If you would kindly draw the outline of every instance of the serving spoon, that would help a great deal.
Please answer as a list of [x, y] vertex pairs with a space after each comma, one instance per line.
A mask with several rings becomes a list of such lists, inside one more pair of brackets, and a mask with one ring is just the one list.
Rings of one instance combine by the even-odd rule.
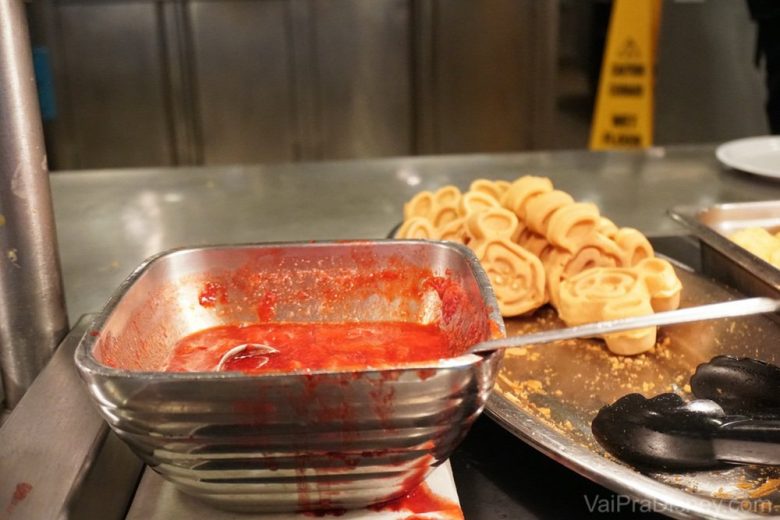
[[[584, 325], [485, 341], [468, 348], [468, 353], [478, 353], [577, 338], [584, 338], [660, 325], [669, 325], [722, 318], [743, 316], [780, 311], [780, 300], [763, 297], [756, 297], [692, 307], [642, 316], [591, 323]], [[261, 343], [244, 343], [231, 348], [223, 354], [215, 367], [215, 371], [224, 371], [227, 364], [248, 358], [256, 359], [255, 368], [260, 368], [269, 362], [268, 356], [279, 352], [275, 347]]]
[[775, 312], [780, 311], [780, 300], [764, 297], [756, 297], [691, 307], [642, 316], [603, 321], [572, 327], [485, 341], [470, 347], [467, 353], [477, 353], [551, 342], [568, 339], [594, 337], [606, 334], [643, 328], [653, 326], [678, 324], [691, 322]]
[[231, 362], [251, 358], [257, 362], [253, 368], [260, 368], [269, 362], [268, 355], [277, 353], [280, 351], [270, 345], [259, 343], [245, 343], [236, 346], [230, 349], [223, 354], [216, 366], [215, 371], [225, 371], [225, 365]]

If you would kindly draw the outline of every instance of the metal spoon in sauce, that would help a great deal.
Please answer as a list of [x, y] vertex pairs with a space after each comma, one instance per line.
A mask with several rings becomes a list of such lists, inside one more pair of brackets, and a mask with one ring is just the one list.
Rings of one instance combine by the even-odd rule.
[[226, 371], [225, 365], [232, 362], [251, 358], [256, 362], [251, 368], [259, 368], [268, 363], [269, 359], [266, 355], [278, 353], [278, 350], [266, 344], [252, 343], [246, 343], [235, 346], [224, 353], [216, 366], [215, 371]]
[[780, 311], [780, 300], [763, 297], [757, 297], [691, 307], [643, 316], [604, 321], [584, 325], [486, 341], [477, 344], [468, 349], [469, 353], [487, 352], [499, 349], [511, 348], [577, 338], [597, 337], [604, 334], [644, 328], [652, 326], [667, 325], [723, 318], [775, 312]]

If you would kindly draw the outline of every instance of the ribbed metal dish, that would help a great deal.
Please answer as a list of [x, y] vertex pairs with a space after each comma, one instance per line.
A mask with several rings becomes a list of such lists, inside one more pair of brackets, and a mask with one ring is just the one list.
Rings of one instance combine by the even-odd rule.
[[[183, 249], [162, 254], [144, 263], [123, 283], [78, 346], [74, 359], [108, 425], [147, 463], [182, 490], [224, 509], [271, 512], [362, 507], [396, 498], [423, 480], [433, 467], [445, 461], [482, 410], [494, 382], [501, 353], [462, 356], [426, 364], [358, 372], [308, 372], [249, 376], [238, 373], [173, 373], [159, 372], [177, 338], [219, 324], [254, 321], [252, 299], [257, 297], [256, 284], [251, 291], [240, 281], [257, 273], [289, 273], [274, 277], [276, 321], [370, 321], [385, 320], [434, 322], [442, 318], [442, 328], [454, 337], [485, 338], [505, 331], [490, 284], [474, 255], [465, 247], [445, 243], [395, 240], [340, 243], [280, 244]], [[427, 291], [419, 301], [389, 301], [358, 288], [338, 295], [343, 305], [323, 305], [327, 290], [312, 273], [362, 276], [375, 270], [392, 269], [400, 263], [429, 269], [455, 282], [466, 297], [454, 314], [443, 320], [441, 302], [435, 291]], [[229, 303], [211, 308], [200, 306], [197, 297], [205, 282], [216, 279], [231, 280]]]
[[671, 217], [689, 229], [700, 241], [703, 272], [735, 288], [748, 295], [760, 295], [774, 297], [780, 296], [780, 270], [730, 240], [727, 235], [735, 231], [749, 227], [761, 227], [773, 232], [780, 231], [780, 201], [760, 201], [762, 202], [730, 203], [704, 207], [688, 206], [675, 207], [669, 211]]

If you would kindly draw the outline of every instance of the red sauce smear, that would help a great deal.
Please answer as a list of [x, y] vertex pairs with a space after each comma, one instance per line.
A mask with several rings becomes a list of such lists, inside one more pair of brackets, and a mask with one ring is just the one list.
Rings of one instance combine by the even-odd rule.
[[26, 482], [19, 482], [16, 486], [12, 499], [6, 510], [7, 513], [11, 513], [18, 504], [25, 499], [34, 486]]
[[464, 518], [462, 510], [458, 504], [448, 499], [434, 494], [427, 484], [423, 482], [406, 495], [400, 498], [384, 504], [372, 507], [375, 511], [408, 511], [413, 515], [405, 517], [405, 520], [423, 520], [431, 517], [424, 515], [427, 513], [438, 513], [449, 519], [460, 520]]
[[246, 325], [221, 326], [203, 330], [181, 339], [175, 346], [166, 370], [176, 372], [213, 371], [226, 351], [243, 344], [265, 344], [277, 349], [278, 353], [260, 353], [246, 350], [231, 357], [222, 369], [250, 373], [287, 372], [305, 369], [317, 370], [383, 368], [408, 363], [433, 361], [458, 355], [448, 338], [437, 326], [406, 322], [304, 323], [278, 322]]
[[[406, 495], [392, 501], [366, 508], [378, 512], [408, 512], [408, 515], [402, 516], [403, 520], [431, 520], [445, 518], [449, 520], [465, 520], [461, 507], [455, 502], [434, 493], [427, 484], [423, 482]], [[315, 511], [302, 511], [303, 515], [311, 517], [343, 516], [348, 510], [337, 508], [330, 509], [326, 508]]]
[[429, 287], [436, 291], [441, 301], [442, 309], [442, 322], [448, 322], [456, 315], [458, 310], [463, 306], [463, 301], [465, 296], [460, 285], [448, 278], [434, 277], [430, 277], [424, 281], [424, 286]]
[[228, 302], [227, 290], [225, 286], [219, 283], [211, 282], [207, 282], [200, 291], [199, 296], [199, 302], [202, 307], [213, 307], [218, 303], [223, 304], [227, 304]]

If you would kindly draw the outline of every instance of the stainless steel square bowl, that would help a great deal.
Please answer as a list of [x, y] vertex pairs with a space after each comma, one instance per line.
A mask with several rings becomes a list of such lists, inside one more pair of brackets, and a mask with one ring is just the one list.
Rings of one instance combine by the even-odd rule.
[[[432, 468], [446, 460], [482, 410], [495, 379], [502, 352], [481, 355], [465, 354], [432, 362], [358, 371], [302, 371], [249, 375], [236, 372], [175, 373], [162, 371], [178, 338], [217, 325], [254, 322], [272, 306], [272, 314], [260, 317], [267, 321], [340, 322], [402, 321], [437, 324], [462, 353], [470, 345], [505, 333], [490, 283], [473, 254], [466, 247], [440, 242], [393, 240], [278, 244], [194, 248], [169, 251], [146, 261], [121, 285], [76, 349], [76, 364], [104, 418], [113, 430], [149, 465], [183, 491], [224, 509], [271, 512], [355, 508], [384, 502], [400, 496], [422, 481]], [[219, 298], [203, 300], [205, 284], [215, 284], [223, 290]], [[426, 277], [449, 280], [446, 291], [426, 282]]]

